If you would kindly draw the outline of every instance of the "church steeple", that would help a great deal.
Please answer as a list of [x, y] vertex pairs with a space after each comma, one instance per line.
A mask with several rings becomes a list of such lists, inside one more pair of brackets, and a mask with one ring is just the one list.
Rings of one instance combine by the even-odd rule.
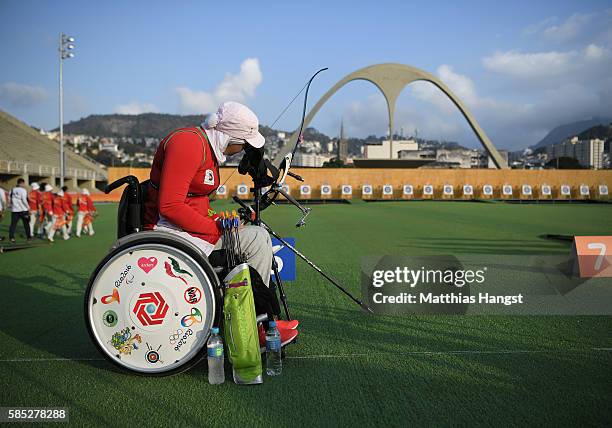
[[337, 157], [345, 163], [348, 157], [348, 142], [345, 138], [344, 131], [343, 117], [341, 120], [340, 133], [338, 144], [338, 150]]

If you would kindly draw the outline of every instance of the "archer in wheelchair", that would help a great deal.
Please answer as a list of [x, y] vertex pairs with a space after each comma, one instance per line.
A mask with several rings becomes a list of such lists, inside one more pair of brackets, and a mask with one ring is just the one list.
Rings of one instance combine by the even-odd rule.
[[[291, 163], [302, 136], [309, 85], [322, 68], [307, 82], [302, 119], [295, 145], [276, 167], [263, 155], [264, 138], [258, 133], [258, 118], [246, 106], [232, 102], [225, 103], [199, 127], [177, 129], [162, 140], [155, 155], [149, 180], [140, 183], [135, 176], [127, 176], [112, 183], [106, 188], [107, 193], [126, 184], [118, 209], [118, 240], [91, 275], [85, 295], [85, 316], [89, 333], [96, 347], [114, 365], [137, 374], [157, 376], [181, 372], [198, 363], [206, 352], [206, 343], [212, 328], [221, 328], [235, 382], [241, 384], [262, 383], [261, 350], [267, 321], [276, 320], [282, 346], [296, 341], [298, 323], [290, 314], [282, 281], [272, 254], [270, 236], [274, 237], [365, 311], [372, 313], [371, 309], [279, 235], [261, 217], [261, 212], [276, 203], [280, 194], [302, 214], [295, 227], [303, 227], [311, 210], [301, 205], [283, 187], [287, 176], [303, 182], [300, 176], [290, 171]], [[245, 151], [237, 171], [253, 179], [253, 202], [250, 206], [235, 195], [232, 199], [241, 206], [237, 212], [218, 214], [211, 210], [209, 198], [219, 185], [219, 166], [225, 156]], [[284, 310], [283, 320], [278, 297]], [[270, 282], [271, 270], [275, 280]]]
[[[298, 320], [281, 320], [275, 285], [270, 284], [273, 257], [270, 233], [256, 222], [250, 213], [242, 212], [242, 216], [252, 224], [243, 225], [236, 212], [219, 215], [211, 210], [209, 197], [219, 186], [219, 166], [227, 157], [246, 149], [257, 162], [263, 162], [264, 137], [258, 132], [258, 119], [252, 111], [242, 104], [227, 101], [200, 126], [175, 130], [161, 141], [155, 155], [149, 179], [141, 183], [131, 175], [108, 185], [107, 193], [127, 183], [118, 208], [118, 240], [90, 277], [85, 300], [85, 311], [92, 340], [104, 356], [115, 365], [135, 373], [150, 375], [168, 375], [188, 369], [202, 358], [211, 327], [222, 327], [236, 383], [261, 383], [261, 347], [265, 342], [265, 327], [268, 320], [276, 320], [283, 346], [296, 341]], [[246, 159], [242, 165], [243, 170], [252, 170], [251, 160]], [[281, 296], [288, 316], [284, 292]]]

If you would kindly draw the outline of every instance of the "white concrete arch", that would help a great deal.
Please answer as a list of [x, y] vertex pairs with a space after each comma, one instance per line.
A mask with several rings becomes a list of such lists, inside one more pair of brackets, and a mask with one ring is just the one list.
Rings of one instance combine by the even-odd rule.
[[[439, 89], [452, 101], [462, 114], [493, 161], [499, 169], [508, 169], [506, 163], [469, 110], [451, 90], [434, 76], [422, 70], [407, 65], [394, 63], [385, 63], [366, 67], [349, 74], [342, 79], [324, 94], [309, 112], [305, 119], [304, 128], [308, 126], [318, 111], [337, 91], [348, 83], [355, 80], [365, 80], [375, 85], [381, 92], [385, 98], [388, 109], [390, 138], [392, 141], [394, 126], [394, 117], [397, 98], [404, 88], [409, 84], [416, 81], [426, 81], [431, 83]], [[294, 146], [298, 136], [296, 131], [277, 156], [276, 160], [282, 159]]]

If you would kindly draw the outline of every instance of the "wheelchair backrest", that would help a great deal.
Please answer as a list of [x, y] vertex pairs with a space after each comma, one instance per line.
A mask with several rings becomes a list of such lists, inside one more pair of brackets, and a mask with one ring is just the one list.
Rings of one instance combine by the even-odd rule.
[[138, 179], [134, 176], [126, 176], [108, 185], [104, 192], [109, 193], [113, 190], [125, 184], [128, 184], [123, 191], [119, 204], [117, 216], [117, 237], [120, 238], [130, 234], [142, 231], [144, 222], [144, 202], [146, 199], [147, 189], [149, 185], [149, 180], [139, 183]]

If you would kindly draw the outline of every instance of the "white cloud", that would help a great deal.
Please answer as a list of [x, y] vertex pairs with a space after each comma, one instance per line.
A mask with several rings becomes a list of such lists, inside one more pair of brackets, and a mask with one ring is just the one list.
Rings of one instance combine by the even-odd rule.
[[135, 101], [126, 104], [120, 105], [115, 108], [115, 113], [129, 115], [136, 115], [144, 113], [159, 112], [159, 110], [154, 104], [150, 103], [142, 103]]
[[528, 36], [534, 35], [539, 33], [550, 25], [554, 22], [556, 22], [558, 18], [556, 16], [552, 16], [546, 18], [539, 22], [535, 24], [531, 25], [527, 27], [523, 30], [523, 35]]
[[576, 13], [569, 17], [566, 21], [559, 25], [553, 25], [545, 28], [541, 31], [545, 38], [559, 42], [566, 42], [577, 39], [588, 26], [591, 23], [594, 16], [590, 14], [580, 14]]
[[577, 45], [589, 43], [595, 43], [609, 45], [612, 41], [612, 8], [598, 13], [586, 14], [576, 13], [570, 16], [565, 21], [558, 23], [557, 17], [549, 17], [534, 25], [529, 26], [523, 30], [523, 35], [536, 38], [544, 42], [550, 42], [562, 45], [572, 44]]
[[524, 53], [516, 50], [504, 51], [497, 51], [493, 55], [483, 58], [482, 62], [485, 69], [519, 79], [529, 80], [533, 83], [543, 83], [547, 81], [551, 84], [559, 84], [558, 80], [550, 80], [561, 78], [568, 81], [580, 81], [607, 74], [612, 66], [612, 51], [606, 47], [590, 44], [584, 48], [579, 50]]
[[[453, 105], [455, 112], [447, 111], [440, 111], [440, 105], [424, 104], [420, 101], [416, 103], [407, 103], [403, 98], [396, 107], [394, 131], [398, 135], [402, 130], [405, 136], [412, 135], [417, 128], [420, 137], [450, 141], [456, 141], [465, 137], [470, 138], [467, 124]], [[386, 135], [388, 131], [388, 119], [386, 101], [380, 95], [372, 95], [361, 101], [351, 103], [343, 112], [345, 129], [348, 136]]]
[[37, 86], [33, 86], [12, 82], [8, 82], [0, 85], [0, 102], [9, 106], [10, 107], [31, 107], [44, 102], [47, 98], [47, 93], [44, 88]]
[[228, 73], [220, 84], [211, 92], [193, 90], [187, 87], [178, 87], [176, 90], [179, 96], [180, 109], [182, 113], [191, 113], [200, 114], [215, 111], [220, 103], [226, 101], [232, 101], [243, 102], [255, 95], [256, 89], [262, 81], [262, 73], [260, 69], [258, 58], [248, 58], [241, 63], [239, 74], [234, 74]]
[[[438, 67], [437, 72], [437, 77], [470, 109], [485, 107], [495, 107], [497, 103], [494, 99], [479, 96], [477, 92], [473, 81], [467, 76], [455, 72], [451, 66], [445, 64]], [[434, 104], [441, 111], [448, 113], [457, 111], [457, 109], [446, 95], [432, 84], [428, 82], [415, 82], [411, 87], [416, 97], [421, 100]]]

